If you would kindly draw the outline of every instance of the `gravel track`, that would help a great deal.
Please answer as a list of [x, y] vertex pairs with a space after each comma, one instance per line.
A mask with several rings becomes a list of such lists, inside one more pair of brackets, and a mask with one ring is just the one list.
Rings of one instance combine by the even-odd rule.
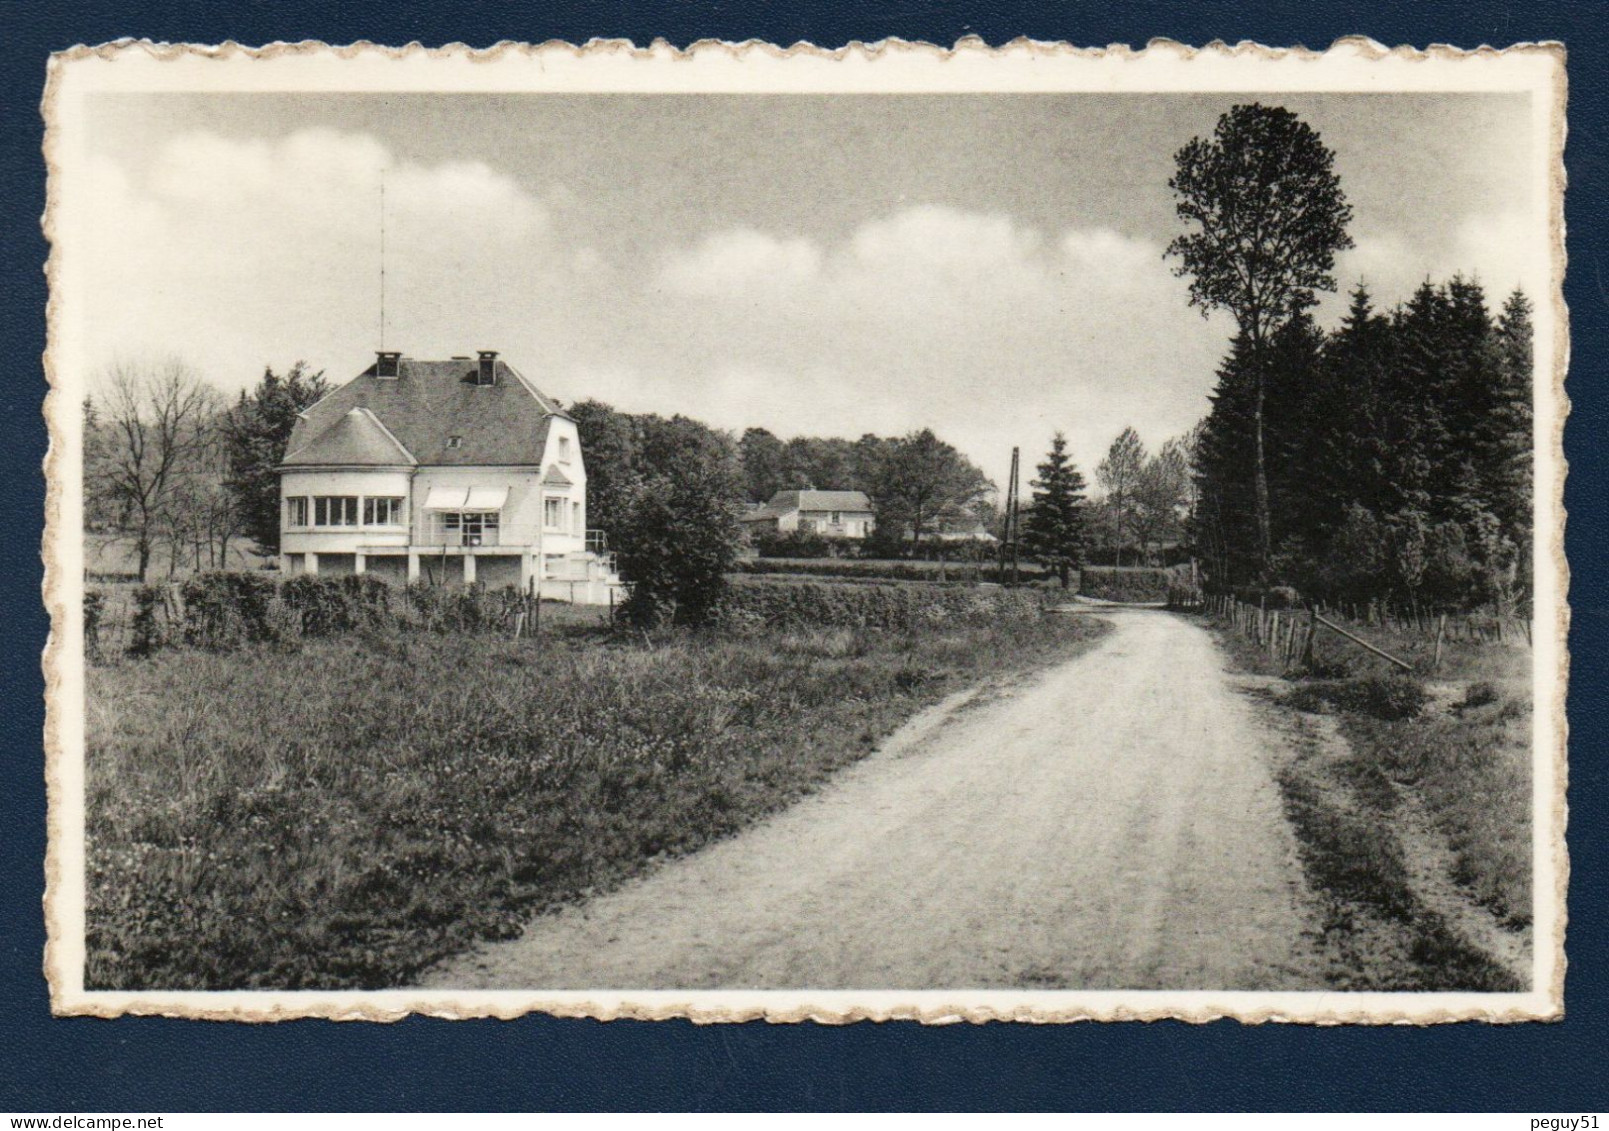
[[1103, 608], [1080, 612], [1112, 621], [1115, 629], [1096, 647], [996, 698], [942, 704], [915, 718], [879, 751], [840, 774], [818, 793], [737, 836], [659, 868], [614, 892], [534, 919], [519, 939], [483, 945], [430, 971], [431, 988], [666, 989], [941, 988], [1318, 989], [1324, 982], [1303, 933], [1315, 920], [1273, 774], [1283, 743], [1234, 689], [1209, 633], [1188, 619], [1155, 609]]

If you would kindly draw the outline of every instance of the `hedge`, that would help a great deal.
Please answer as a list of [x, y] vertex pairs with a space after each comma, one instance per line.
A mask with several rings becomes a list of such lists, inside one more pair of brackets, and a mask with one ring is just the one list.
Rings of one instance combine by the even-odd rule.
[[1144, 567], [1130, 568], [1087, 566], [1082, 569], [1079, 591], [1083, 595], [1111, 601], [1138, 603], [1145, 602], [1163, 602], [1168, 598], [1170, 587], [1178, 582], [1180, 574], [1173, 569]]
[[[281, 580], [262, 572], [216, 572], [197, 574], [174, 589], [164, 586], [140, 586], [134, 591], [129, 654], [139, 656], [176, 643], [217, 650], [231, 650], [248, 644], [293, 642], [303, 637], [325, 637], [371, 628], [407, 628], [447, 632], [501, 631], [513, 626], [517, 613], [529, 610], [529, 599], [513, 587], [495, 590], [477, 588], [449, 589], [416, 582], [403, 590], [372, 574], [329, 577], [298, 575]], [[102, 593], [86, 591], [86, 643], [93, 648], [106, 622]]]
[[764, 627], [800, 628], [841, 627], [903, 631], [935, 625], [1005, 619], [1033, 619], [1043, 614], [1039, 595], [1032, 590], [937, 586], [847, 586], [806, 582], [802, 583], [756, 583], [729, 587], [718, 608], [718, 623], [739, 631]]
[[[915, 560], [789, 559], [757, 558], [737, 561], [734, 572], [752, 575], [791, 575], [903, 581], [938, 582], [941, 578], [938, 563]], [[997, 583], [1002, 580], [1000, 568], [993, 564], [978, 566], [965, 562], [952, 560], [945, 563], [944, 580], [967, 583], [975, 579]], [[1033, 580], [1047, 575], [1035, 565], [1023, 562], [1018, 571], [1020, 579]]]

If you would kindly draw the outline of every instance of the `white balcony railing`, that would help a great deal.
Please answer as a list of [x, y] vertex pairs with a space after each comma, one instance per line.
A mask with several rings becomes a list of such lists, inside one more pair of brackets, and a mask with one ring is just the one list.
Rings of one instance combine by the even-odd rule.
[[[429, 547], [464, 548], [499, 547], [575, 546], [577, 537], [566, 530], [549, 528], [544, 530], [533, 524], [477, 523], [461, 523], [456, 526], [446, 526], [437, 519], [428, 518], [415, 524], [412, 535], [414, 545]], [[593, 549], [590, 533], [585, 543], [589, 549]]]

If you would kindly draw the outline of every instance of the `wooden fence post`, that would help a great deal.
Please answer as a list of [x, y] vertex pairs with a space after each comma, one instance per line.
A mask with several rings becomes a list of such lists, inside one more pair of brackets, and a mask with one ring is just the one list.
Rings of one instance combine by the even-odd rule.
[[1447, 620], [1446, 613], [1441, 613], [1438, 619], [1434, 645], [1433, 661], [1432, 666], [1434, 670], [1439, 670], [1441, 661]]
[[1318, 620], [1318, 614], [1316, 608], [1309, 610], [1309, 617], [1306, 635], [1303, 647], [1302, 660], [1303, 666], [1310, 670], [1314, 663], [1314, 649]]

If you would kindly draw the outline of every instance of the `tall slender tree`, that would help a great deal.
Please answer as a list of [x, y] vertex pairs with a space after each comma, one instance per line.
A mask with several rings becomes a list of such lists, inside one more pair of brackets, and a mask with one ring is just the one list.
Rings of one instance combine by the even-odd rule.
[[1085, 481], [1068, 452], [1064, 433], [1056, 432], [1047, 456], [1037, 467], [1038, 476], [1029, 483], [1033, 490], [1032, 500], [1024, 520], [1022, 540], [1026, 555], [1056, 572], [1063, 589], [1069, 588], [1071, 570], [1082, 564], [1086, 538], [1084, 501]]
[[1120, 565], [1126, 529], [1132, 534], [1132, 514], [1136, 501], [1136, 493], [1147, 457], [1144, 446], [1137, 432], [1131, 427], [1126, 427], [1114, 441], [1106, 457], [1097, 467], [1097, 478], [1105, 494], [1105, 505], [1111, 517], [1116, 564]]
[[1221, 308], [1233, 315], [1247, 352], [1252, 386], [1253, 487], [1259, 558], [1265, 564], [1273, 551], [1265, 437], [1266, 349], [1276, 331], [1293, 316], [1317, 303], [1316, 292], [1336, 289], [1332, 272], [1335, 253], [1353, 245], [1345, 230], [1353, 215], [1334, 169], [1334, 155], [1311, 127], [1285, 108], [1252, 104], [1237, 105], [1220, 117], [1212, 138], [1195, 138], [1176, 154], [1176, 173], [1168, 182], [1176, 197], [1176, 213], [1193, 229], [1171, 241], [1166, 253], [1182, 260], [1175, 273], [1190, 278], [1191, 303], [1206, 315]]

